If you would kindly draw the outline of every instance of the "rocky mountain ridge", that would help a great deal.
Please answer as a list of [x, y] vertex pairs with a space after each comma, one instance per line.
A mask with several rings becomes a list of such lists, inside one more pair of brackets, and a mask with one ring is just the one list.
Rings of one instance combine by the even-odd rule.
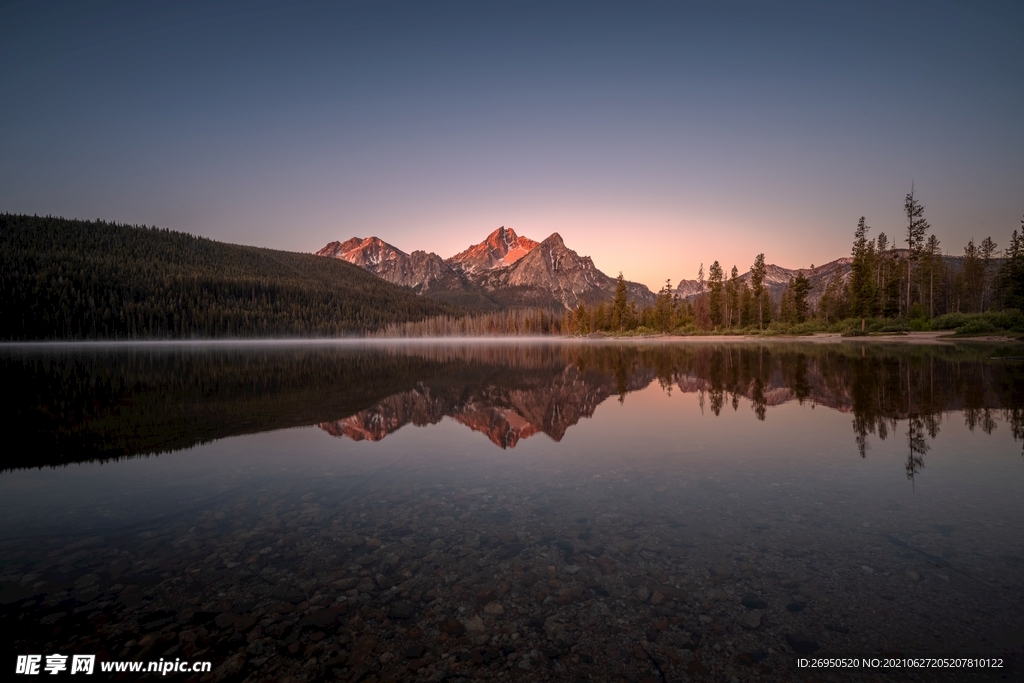
[[[590, 257], [582, 256], [568, 247], [557, 232], [541, 242], [517, 235], [513, 229], [502, 226], [481, 242], [446, 260], [432, 252], [415, 251], [410, 254], [376, 237], [350, 239], [343, 242], [331, 242], [315, 254], [322, 256], [341, 259], [358, 266], [390, 282], [411, 288], [418, 293], [443, 298], [461, 295], [472, 295], [496, 308], [533, 307], [571, 309], [580, 303], [593, 304], [608, 300], [614, 295], [616, 280], [597, 269]], [[630, 299], [641, 305], [653, 304], [655, 295], [641, 283], [628, 282]]]
[[394, 284], [408, 287], [421, 294], [431, 289], [449, 289], [465, 287], [465, 281], [461, 274], [434, 253], [419, 250], [407, 253], [374, 236], [367, 238], [354, 237], [344, 242], [331, 242], [315, 254], [340, 259], [358, 266]]
[[452, 267], [466, 274], [470, 274], [507, 266], [513, 264], [538, 246], [539, 242], [516, 234], [513, 229], [502, 226], [493, 232], [482, 242], [473, 246], [446, 260]]

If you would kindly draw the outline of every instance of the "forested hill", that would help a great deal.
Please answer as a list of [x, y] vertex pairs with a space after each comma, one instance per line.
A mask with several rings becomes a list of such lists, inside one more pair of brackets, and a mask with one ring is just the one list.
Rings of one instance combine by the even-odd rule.
[[420, 297], [346, 262], [304, 254], [228, 244], [169, 230], [107, 223], [1, 213], [0, 218], [0, 340], [83, 339], [177, 339], [249, 337], [318, 337], [362, 334], [390, 323], [419, 320], [427, 316], [460, 313], [456, 307]]

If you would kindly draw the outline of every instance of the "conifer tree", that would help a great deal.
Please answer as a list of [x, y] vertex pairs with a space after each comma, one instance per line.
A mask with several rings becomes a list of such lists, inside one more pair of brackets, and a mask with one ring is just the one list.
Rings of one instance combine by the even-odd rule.
[[756, 304], [758, 315], [759, 329], [763, 329], [763, 321], [764, 317], [763, 304], [763, 300], [765, 292], [764, 280], [766, 276], [766, 268], [764, 254], [762, 253], [757, 255], [754, 263], [751, 269], [751, 290], [752, 296]]
[[888, 236], [883, 232], [879, 232], [876, 242], [876, 253], [878, 257], [876, 260], [876, 290], [879, 294], [879, 306], [884, 308], [884, 304], [881, 300], [882, 293], [885, 291], [884, 270], [888, 247]]
[[926, 233], [930, 227], [928, 222], [923, 216], [925, 207], [916, 199], [913, 182], [911, 192], [906, 195], [904, 210], [907, 220], [906, 242], [908, 246], [906, 304], [906, 312], [908, 316], [911, 303], [911, 291], [912, 273], [911, 268], [913, 261], [917, 259], [923, 247]]
[[599, 330], [604, 331], [608, 330], [610, 326], [609, 315], [605, 303], [601, 302], [597, 307], [594, 314], [594, 318], [593, 327], [595, 331]]
[[671, 281], [666, 279], [666, 284], [657, 294], [655, 306], [655, 314], [658, 328], [663, 332], [669, 332], [674, 326], [674, 302]]
[[740, 322], [740, 326], [749, 326], [753, 317], [753, 299], [749, 285], [746, 281], [741, 281], [739, 287], [739, 315], [742, 316]]
[[613, 300], [611, 325], [616, 330], [622, 330], [625, 326], [628, 307], [628, 294], [626, 282], [622, 272], [620, 271], [617, 278], [615, 295]]
[[792, 303], [795, 322], [802, 323], [807, 319], [808, 309], [807, 297], [811, 287], [810, 282], [800, 270], [797, 275], [793, 280], [790, 286], [792, 290]]
[[843, 289], [840, 273], [836, 272], [828, 283], [822, 295], [819, 307], [826, 323], [829, 322], [830, 317], [840, 319], [843, 307], [842, 294]]
[[593, 331], [590, 325], [590, 314], [587, 310], [585, 304], [581, 301], [577, 306], [575, 313], [575, 324], [576, 330], [579, 334], [586, 335]]
[[866, 317], [873, 316], [876, 306], [877, 298], [874, 278], [874, 241], [867, 238], [867, 234], [870, 228], [866, 223], [866, 219], [862, 216], [859, 221], [856, 229], [852, 252], [853, 261], [851, 267], [850, 292], [851, 312], [856, 316], [861, 318], [861, 331], [865, 329]]
[[889, 317], [899, 315], [900, 285], [898, 274], [899, 266], [895, 240], [891, 241], [884, 232], [880, 232], [876, 241], [877, 280], [878, 307], [883, 316]]
[[700, 329], [705, 330], [710, 328], [711, 323], [707, 298], [705, 291], [705, 274], [702, 262], [698, 274], [698, 294], [694, 297], [692, 306], [695, 322]]
[[723, 295], [723, 284], [724, 272], [717, 260], [710, 265], [708, 280], [710, 314], [713, 326], [717, 326], [723, 323], [723, 312], [724, 308]]
[[1024, 219], [1021, 219], [1021, 231], [1014, 230], [1010, 239], [1010, 244], [1004, 253], [1007, 260], [1000, 269], [998, 277], [998, 288], [1002, 299], [1003, 305], [1011, 308], [1024, 309]]
[[990, 237], [986, 237], [982, 242], [980, 246], [979, 251], [982, 261], [981, 306], [981, 312], [985, 311], [987, 294], [989, 289], [990, 273], [990, 268], [991, 260], [996, 250], [997, 245]]
[[728, 306], [728, 327], [732, 328], [734, 318], [737, 325], [741, 324], [740, 317], [739, 285], [738, 278], [738, 268], [734, 265], [731, 270], [730, 277], [726, 287]]
[[928, 238], [926, 242], [924, 251], [929, 283], [929, 317], [934, 317], [934, 292], [935, 276], [942, 266], [941, 254], [939, 249], [940, 243], [936, 235], [932, 234]]
[[779, 305], [779, 319], [784, 322], [792, 323], [796, 321], [794, 306], [794, 291], [795, 279], [791, 276], [781, 295]]
[[973, 312], [980, 312], [982, 303], [983, 267], [980, 251], [972, 238], [964, 248], [964, 258], [962, 272], [962, 277], [964, 296]]

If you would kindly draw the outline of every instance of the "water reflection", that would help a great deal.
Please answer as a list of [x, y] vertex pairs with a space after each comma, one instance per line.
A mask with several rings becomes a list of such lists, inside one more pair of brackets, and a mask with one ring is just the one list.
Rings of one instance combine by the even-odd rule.
[[696, 394], [700, 408], [718, 417], [727, 407], [738, 412], [743, 398], [757, 420], [768, 420], [769, 409], [793, 402], [852, 414], [854, 442], [861, 456], [866, 456], [872, 435], [883, 441], [907, 420], [908, 478], [922, 469], [929, 439], [935, 439], [948, 412], [962, 414], [968, 428], [990, 433], [1005, 421], [1016, 440], [1024, 440], [1024, 363], [998, 359], [1008, 352], [988, 345], [938, 346], [768, 343], [719, 345], [594, 344], [319, 346], [267, 347], [134, 347], [118, 350], [7, 349], [0, 360], [8, 391], [0, 428], [36, 445], [31, 451], [9, 453], [2, 464], [7, 469], [174, 451], [228, 436], [315, 424], [331, 435], [378, 442], [406, 425], [427, 426], [449, 417], [506, 450], [541, 433], [558, 443], [579, 420], [592, 417], [597, 407], [613, 396], [620, 401], [655, 382], [667, 393]]
[[0, 621], [18, 625], [2, 653], [98, 653], [102, 659], [210, 659], [216, 680], [485, 681], [794, 680], [796, 655], [984, 654], [1006, 658], [1010, 679], [1024, 660], [1024, 535], [1021, 364], [992, 358], [1011, 354], [993, 346], [923, 347], [786, 344], [615, 344], [186, 346], [71, 349], [7, 348], [0, 357], [5, 381], [4, 434], [11, 440], [0, 481]]

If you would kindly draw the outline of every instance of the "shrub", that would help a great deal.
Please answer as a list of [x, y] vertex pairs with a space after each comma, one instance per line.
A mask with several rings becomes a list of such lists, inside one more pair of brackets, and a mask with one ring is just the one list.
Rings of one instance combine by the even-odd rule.
[[1024, 312], [1017, 309], [1007, 309], [1003, 311], [985, 314], [991, 316], [991, 323], [1001, 330], [1020, 332], [1024, 332]]
[[1002, 311], [991, 311], [979, 314], [952, 313], [937, 317], [931, 321], [931, 328], [937, 330], [954, 330], [960, 334], [982, 334], [1003, 331], [1024, 332], [1024, 313], [1017, 309], [1007, 309]]
[[967, 322], [967, 323], [957, 329], [957, 333], [962, 334], [980, 334], [997, 332], [998, 328], [990, 321], [982, 318], [977, 318]]
[[821, 326], [816, 322], [808, 320], [804, 322], [793, 325], [792, 328], [791, 333], [795, 335], [811, 335], [818, 331]]
[[932, 320], [931, 324], [932, 330], [952, 330], [964, 326], [972, 316], [964, 313], [949, 313], [937, 317]]

